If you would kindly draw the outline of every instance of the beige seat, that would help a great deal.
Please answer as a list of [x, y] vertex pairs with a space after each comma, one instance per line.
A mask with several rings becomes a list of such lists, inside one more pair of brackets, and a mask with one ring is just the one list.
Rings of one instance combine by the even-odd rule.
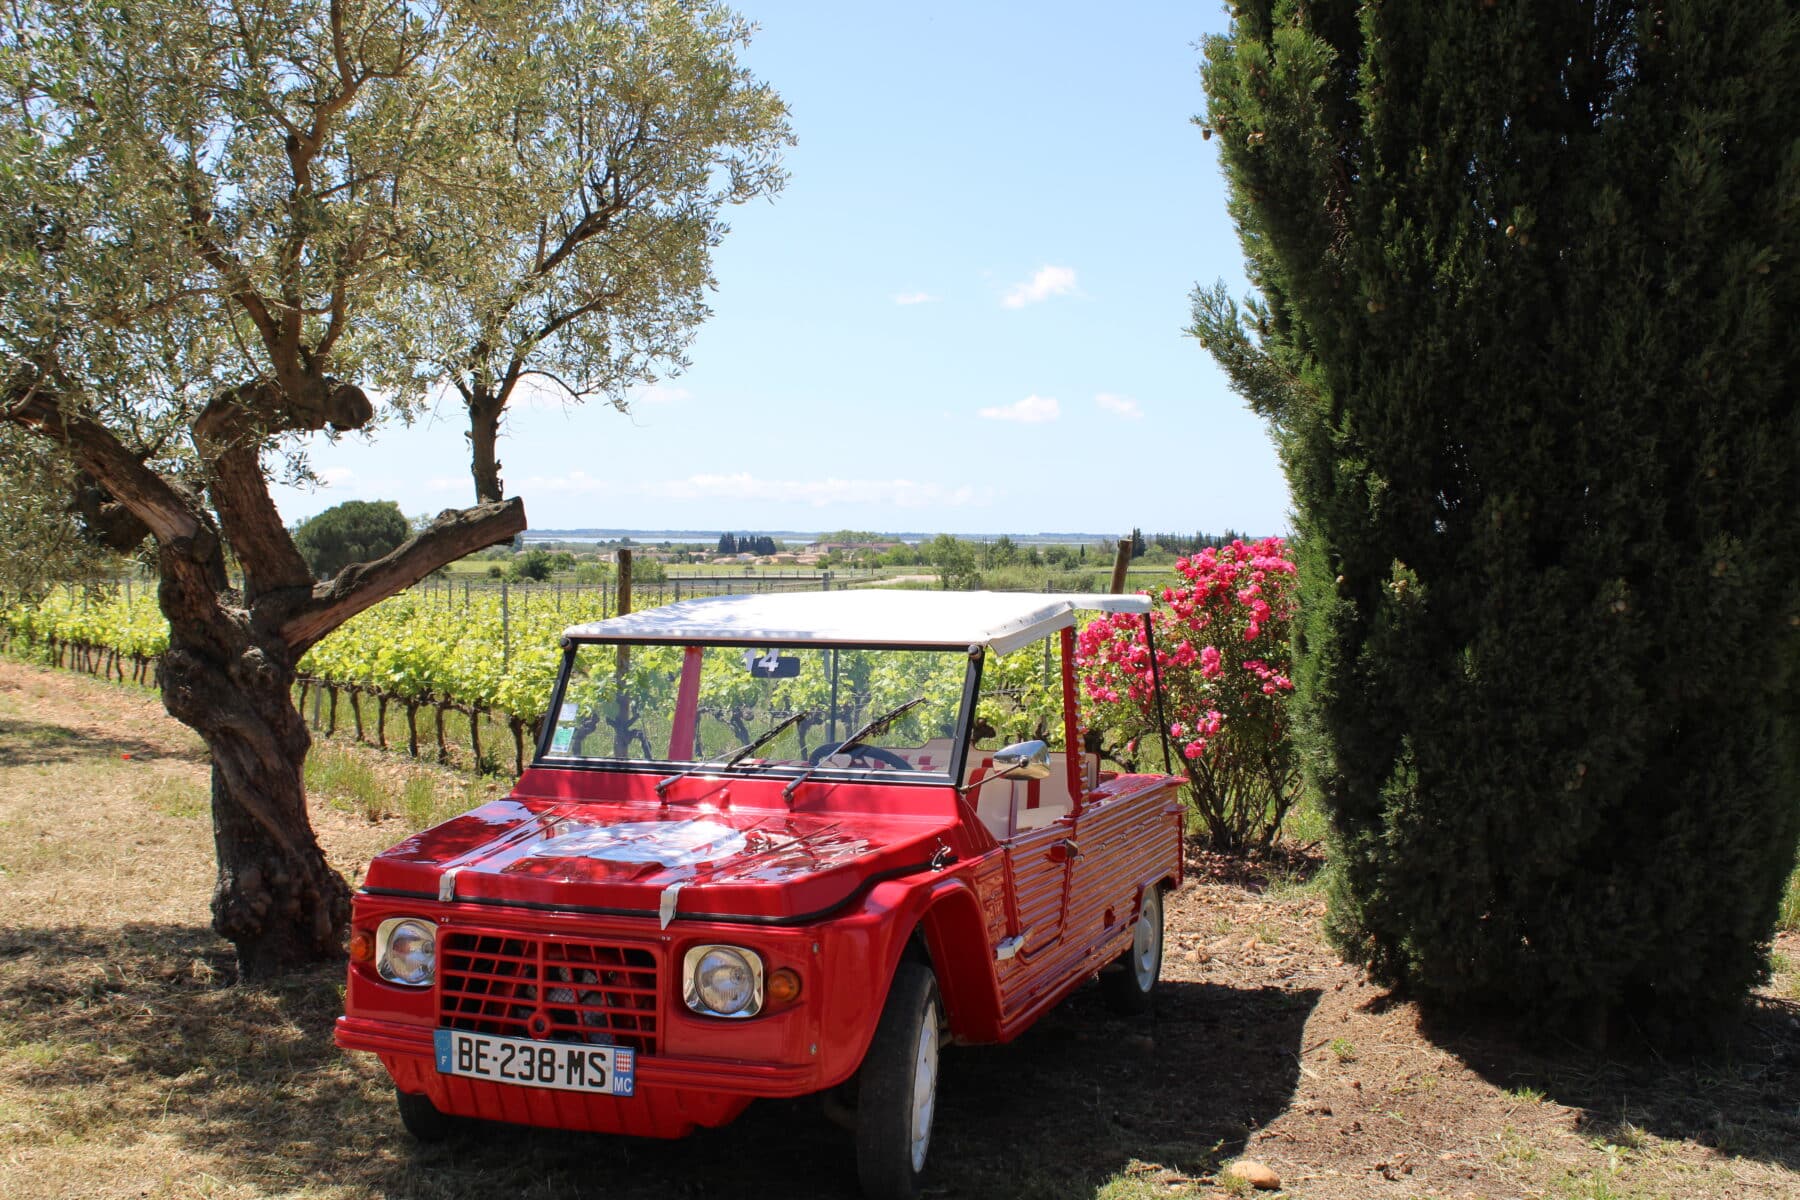
[[[972, 789], [976, 813], [997, 840], [1005, 841], [1020, 833], [1050, 825], [1072, 811], [1074, 798], [1070, 796], [1067, 783], [1066, 755], [1053, 752], [1050, 756], [1051, 775], [1040, 781], [996, 781]], [[971, 756], [965, 775], [965, 784], [985, 778], [992, 770], [992, 755]], [[1098, 783], [1098, 756], [1083, 753], [1080, 764], [1084, 790], [1092, 790]]]

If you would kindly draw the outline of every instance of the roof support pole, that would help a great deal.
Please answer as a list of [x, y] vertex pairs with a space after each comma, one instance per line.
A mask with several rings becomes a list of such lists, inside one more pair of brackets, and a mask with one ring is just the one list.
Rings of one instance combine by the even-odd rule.
[[1148, 611], [1143, 614], [1145, 627], [1146, 645], [1149, 654], [1156, 712], [1158, 721], [1165, 773], [1173, 774], [1168, 740], [1169, 726], [1164, 709], [1163, 691], [1153, 631], [1153, 612]]

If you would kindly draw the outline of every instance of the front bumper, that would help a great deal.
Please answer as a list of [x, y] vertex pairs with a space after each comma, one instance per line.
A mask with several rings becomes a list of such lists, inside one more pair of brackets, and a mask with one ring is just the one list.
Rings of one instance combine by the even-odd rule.
[[440, 1111], [457, 1116], [551, 1128], [666, 1138], [682, 1137], [698, 1127], [722, 1126], [735, 1118], [756, 1097], [791, 1097], [819, 1090], [817, 1067], [744, 1063], [718, 1060], [641, 1055], [637, 1060], [635, 1095], [625, 1097], [501, 1083], [439, 1073], [436, 1068], [431, 1029], [402, 1023], [346, 1016], [336, 1022], [335, 1041], [340, 1048], [376, 1053], [402, 1092], [426, 1095]]

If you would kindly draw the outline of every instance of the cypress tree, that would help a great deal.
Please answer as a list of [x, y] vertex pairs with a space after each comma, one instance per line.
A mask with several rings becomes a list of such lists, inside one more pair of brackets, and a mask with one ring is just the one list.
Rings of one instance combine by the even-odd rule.
[[1794, 400], [1800, 247], [1800, 17], [1790, 0], [1627, 2], [1520, 0], [1444, 5], [1431, 0], [1240, 0], [1230, 32], [1205, 45], [1206, 135], [1217, 140], [1256, 298], [1240, 310], [1221, 286], [1195, 292], [1195, 332], [1275, 434], [1292, 491], [1303, 585], [1296, 670], [1308, 780], [1334, 824], [1330, 933], [1350, 959], [1442, 1008], [1524, 1008], [1600, 1036], [1623, 1013], [1677, 1020], [1721, 1014], [1759, 978], [1800, 821], [1800, 432]]

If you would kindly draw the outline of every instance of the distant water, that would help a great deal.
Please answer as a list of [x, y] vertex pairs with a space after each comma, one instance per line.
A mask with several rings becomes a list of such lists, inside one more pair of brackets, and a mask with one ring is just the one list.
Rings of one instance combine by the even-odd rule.
[[[525, 542], [595, 543], [615, 541], [628, 537], [635, 543], [652, 545], [662, 542], [716, 542], [725, 530], [660, 530], [583, 528], [567, 530], [529, 529], [522, 535]], [[963, 540], [985, 542], [1009, 535], [1015, 543], [1110, 543], [1118, 535], [1068, 532], [1042, 532], [1030, 534], [973, 533], [955, 535]], [[738, 538], [768, 536], [779, 542], [804, 545], [817, 541], [826, 531], [732, 529], [728, 531]], [[875, 532], [877, 539], [917, 544], [937, 536], [936, 531]]]

